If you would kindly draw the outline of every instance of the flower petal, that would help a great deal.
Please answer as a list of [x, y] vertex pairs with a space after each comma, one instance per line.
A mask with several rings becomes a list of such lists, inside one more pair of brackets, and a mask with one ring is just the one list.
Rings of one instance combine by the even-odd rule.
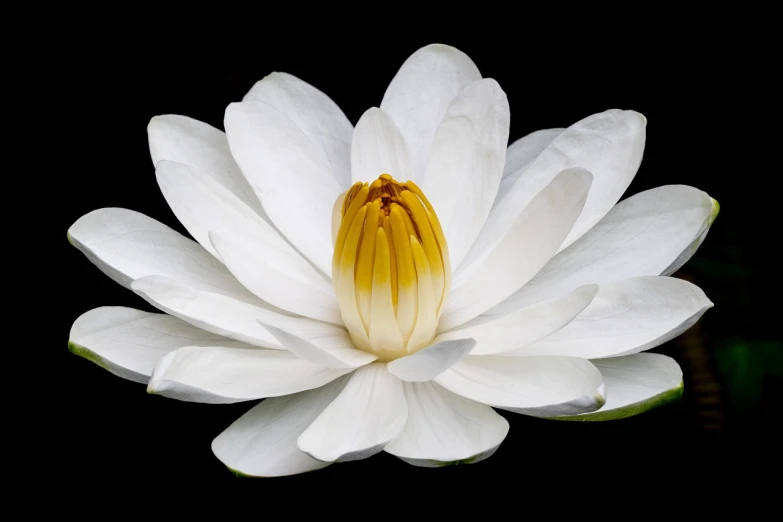
[[408, 419], [403, 432], [386, 447], [385, 451], [413, 465], [425, 467], [438, 467], [456, 464], [467, 464], [479, 462], [491, 456], [497, 449], [508, 433], [509, 423], [488, 406], [464, 398], [448, 391], [433, 382], [405, 382], [403, 386], [408, 407]]
[[76, 320], [71, 328], [68, 345], [71, 352], [93, 362], [117, 376], [136, 382], [147, 383], [155, 365], [159, 358], [168, 353], [183, 346], [222, 346], [238, 348], [252, 348], [252, 346], [204, 331], [169, 315], [151, 313], [124, 307], [105, 306], [93, 309], [83, 314]]
[[242, 101], [259, 101], [267, 103], [281, 112], [300, 128], [317, 149], [321, 151], [330, 167], [331, 173], [340, 186], [347, 187], [350, 183], [350, 149], [353, 126], [337, 104], [321, 91], [291, 74], [277, 72], [273, 72], [255, 84], [245, 96]]
[[493, 207], [500, 201], [538, 156], [548, 147], [550, 143], [566, 129], [562, 128], [554, 128], [535, 131], [517, 140], [507, 148], [505, 167], [496, 198]]
[[476, 340], [476, 346], [470, 353], [474, 355], [499, 354], [523, 347], [545, 338], [567, 325], [589, 305], [598, 291], [598, 285], [586, 285], [565, 296], [533, 305], [510, 314], [499, 316], [480, 316], [456, 329], [440, 335], [435, 338], [434, 342], [470, 337]]
[[281, 309], [300, 315], [335, 324], [342, 325], [342, 321], [337, 300], [331, 287], [308, 263], [294, 252], [287, 253], [279, 251], [237, 230], [223, 229], [210, 232], [210, 237], [221, 259], [243, 285], [261, 299]]
[[342, 390], [349, 378], [345, 376], [337, 379], [320, 388], [285, 396], [266, 399], [247, 412], [213, 440], [212, 449], [216, 457], [233, 472], [238, 475], [254, 477], [274, 477], [292, 475], [322, 469], [330, 464], [313, 459], [298, 448], [296, 441], [299, 436]]
[[381, 109], [391, 116], [394, 120], [411, 148], [414, 172], [413, 181], [419, 181], [423, 178], [435, 134], [451, 101], [466, 87], [472, 83], [481, 79], [481, 75], [477, 67], [467, 55], [452, 47], [440, 44], [434, 44], [421, 48], [406, 60], [388, 87], [381, 104]]
[[354, 132], [351, 148], [351, 181], [373, 182], [380, 175], [386, 173], [399, 180], [408, 180], [413, 179], [412, 164], [408, 145], [391, 117], [382, 110], [377, 108], [370, 108], [361, 117]]
[[148, 393], [157, 394], [184, 401], [217, 404], [223, 404], [284, 395], [320, 387], [353, 370], [350, 369], [329, 369], [299, 358], [292, 353], [278, 350], [246, 349], [188, 346], [171, 352], [160, 359], [156, 365], [147, 389]]
[[233, 277], [225, 267], [198, 244], [166, 226], [140, 213], [120, 208], [104, 208], [89, 213], [77, 220], [68, 231], [68, 239], [108, 276], [129, 289], [133, 280], [152, 275], [170, 277], [207, 288], [217, 292], [254, 299], [252, 295]]
[[331, 218], [334, 201], [345, 187], [341, 186], [330, 173], [331, 168], [322, 154], [313, 144], [309, 137], [288, 117], [267, 103], [249, 101], [228, 105], [225, 116], [225, 126], [232, 153], [273, 223], [297, 249], [325, 274], [331, 274], [332, 243], [331, 238]]
[[439, 323], [439, 332], [445, 332], [480, 315], [507, 298], [531, 279], [546, 263], [557, 250], [581, 211], [591, 186], [592, 176], [583, 169], [576, 168], [566, 170], [556, 176], [549, 185], [537, 195], [520, 215], [503, 240], [466, 281], [451, 292]]
[[679, 335], [695, 323], [705, 311], [713, 306], [702, 290], [687, 281], [668, 277], [639, 277], [622, 281], [601, 285], [596, 296], [583, 312], [565, 327], [546, 338], [533, 344], [508, 352], [503, 355], [558, 355], [582, 357], [592, 359], [631, 354], [654, 348]]
[[682, 370], [674, 360], [664, 355], [648, 353], [640, 353], [632, 355], [592, 361], [601, 372], [607, 389], [607, 402], [601, 409], [595, 412], [572, 416], [552, 417], [557, 420], [594, 421], [602, 421], [620, 419], [636, 415], [679, 399], [683, 392]]
[[688, 186], [664, 186], [637, 194], [621, 202], [595, 227], [572, 245], [555, 256], [528, 284], [502, 303], [487, 313], [491, 315], [505, 314], [541, 300], [563, 295], [578, 286], [590, 283], [600, 284], [640, 276], [668, 275], [690, 258], [704, 239], [710, 226], [717, 216], [719, 205], [704, 192]]
[[326, 462], [342, 462], [366, 458], [379, 452], [404, 429], [407, 416], [407, 408], [402, 383], [398, 378], [390, 374], [383, 363], [373, 363], [357, 370], [340, 394], [316, 419], [302, 434], [298, 440], [299, 448], [314, 458]]
[[460, 338], [435, 343], [411, 355], [397, 359], [388, 363], [388, 371], [403, 380], [413, 382], [430, 381], [449, 368], [468, 354], [476, 344], [475, 339], [465, 338]]
[[147, 127], [151, 157], [154, 165], [163, 160], [184, 164], [195, 168], [205, 173], [232, 193], [261, 216], [266, 216], [258, 199], [253, 192], [231, 154], [225, 133], [207, 124], [188, 117], [176, 115], [154, 116]]
[[588, 360], [572, 357], [560, 357], [552, 356], [532, 357], [474, 356], [470, 355], [436, 378], [434, 382], [459, 395], [498, 408], [539, 417], [548, 417], [560, 415], [571, 415], [598, 410], [605, 402], [605, 393], [600, 372]]
[[493, 205], [503, 171], [509, 132], [510, 116], [507, 97], [495, 80], [485, 79], [469, 85], [451, 102], [435, 135], [425, 176], [421, 186], [434, 208], [447, 240], [452, 266], [457, 266], [471, 247]]
[[632, 180], [641, 161], [644, 146], [646, 120], [642, 115], [633, 111], [610, 110], [586, 118], [566, 129], [540, 154], [513, 186], [491, 211], [480, 234], [463, 263], [455, 273], [455, 281], [460, 278], [459, 272], [481, 262], [503, 238], [523, 208], [562, 170], [573, 167], [581, 167], [593, 173], [594, 181], [581, 215], [560, 248], [562, 250], [589, 229], [607, 213], [618, 200]]
[[267, 325], [261, 324], [279, 341], [281, 345], [301, 358], [305, 359], [328, 368], [356, 368], [368, 364], [377, 359], [377, 355], [356, 349], [346, 331], [342, 329], [331, 329], [324, 328], [323, 332], [315, 339], [307, 340], [275, 327]]

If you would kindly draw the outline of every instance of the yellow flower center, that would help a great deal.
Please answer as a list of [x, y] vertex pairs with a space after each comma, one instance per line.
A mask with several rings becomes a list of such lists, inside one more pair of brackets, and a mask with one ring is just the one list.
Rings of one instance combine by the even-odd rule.
[[332, 269], [332, 277], [343, 320], [356, 347], [377, 354], [382, 361], [388, 361], [414, 353], [430, 344], [435, 334], [439, 317], [450, 288], [451, 271], [446, 240], [433, 208], [419, 187], [411, 181], [399, 183], [388, 174], [383, 174], [371, 184], [358, 182], [338, 198], [334, 207], [332, 227], [335, 244]]

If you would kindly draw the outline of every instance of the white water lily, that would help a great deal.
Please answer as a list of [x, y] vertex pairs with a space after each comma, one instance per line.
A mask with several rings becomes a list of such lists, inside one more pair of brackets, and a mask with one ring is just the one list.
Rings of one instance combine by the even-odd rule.
[[379, 107], [365, 111], [355, 128], [325, 93], [284, 72], [268, 75], [225, 111], [225, 133], [184, 116], [155, 116], [147, 129], [158, 182], [169, 205], [195, 241], [140, 213], [109, 207], [82, 216], [69, 230], [68, 239], [111, 278], [140, 295], [164, 314], [119, 307], [96, 308], [78, 318], [71, 329], [69, 348], [119, 376], [148, 385], [148, 392], [187, 401], [224, 404], [265, 398], [213, 440], [212, 451], [228, 468], [249, 476], [281, 476], [305, 472], [385, 451], [418, 466], [478, 462], [494, 453], [510, 428], [494, 408], [540, 417], [582, 421], [624, 418], [677, 398], [682, 392], [682, 371], [670, 357], [644, 352], [684, 332], [712, 305], [699, 287], [669, 276], [694, 254], [718, 213], [718, 204], [704, 192], [685, 186], [662, 186], [619, 201], [638, 169], [644, 151], [646, 119], [635, 111], [611, 110], [585, 118], [568, 128], [537, 131], [509, 145], [509, 105], [497, 81], [483, 78], [466, 54], [445, 45], [430, 45], [413, 54], [394, 77]]

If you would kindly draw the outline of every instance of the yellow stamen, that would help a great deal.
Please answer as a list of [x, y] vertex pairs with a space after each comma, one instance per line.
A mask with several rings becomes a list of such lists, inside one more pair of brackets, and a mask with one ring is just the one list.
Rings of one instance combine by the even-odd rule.
[[340, 196], [334, 205], [333, 232], [335, 247], [333, 262], [333, 281], [344, 322], [357, 348], [376, 353], [383, 362], [416, 352], [430, 344], [435, 334], [439, 317], [449, 290], [451, 270], [446, 240], [432, 205], [417, 185], [410, 181], [400, 184], [388, 174], [382, 174], [372, 183], [358, 182]]

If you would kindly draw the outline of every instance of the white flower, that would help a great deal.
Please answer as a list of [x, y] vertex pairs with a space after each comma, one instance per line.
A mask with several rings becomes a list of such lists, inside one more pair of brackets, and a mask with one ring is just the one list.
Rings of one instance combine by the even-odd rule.
[[187, 401], [229, 403], [266, 398], [214, 439], [212, 450], [230, 469], [251, 476], [279, 476], [300, 473], [386, 451], [421, 467], [482, 460], [493, 453], [507, 435], [508, 423], [492, 407], [539, 417], [600, 421], [633, 415], [680, 396], [683, 373], [668, 356], [642, 353], [682, 333], [713, 305], [697, 286], [668, 276], [688, 260], [705, 237], [719, 207], [706, 193], [687, 186], [661, 186], [618, 202], [640, 166], [645, 142], [645, 117], [633, 111], [611, 110], [590, 116], [565, 129], [542, 129], [507, 147], [510, 107], [496, 81], [482, 78], [472, 60], [454, 48], [433, 44], [414, 53], [395, 76], [378, 108], [368, 109], [355, 128], [324, 93], [291, 75], [275, 72], [257, 83], [240, 103], [230, 104], [225, 113], [225, 133], [184, 116], [155, 116], [148, 127], [151, 154], [163, 195], [196, 242], [137, 212], [112, 207], [84, 215], [69, 229], [69, 240], [110, 277], [137, 293], [166, 314], [115, 307], [98, 308], [78, 317], [71, 331], [69, 348], [121, 377], [148, 384], [148, 392]]

